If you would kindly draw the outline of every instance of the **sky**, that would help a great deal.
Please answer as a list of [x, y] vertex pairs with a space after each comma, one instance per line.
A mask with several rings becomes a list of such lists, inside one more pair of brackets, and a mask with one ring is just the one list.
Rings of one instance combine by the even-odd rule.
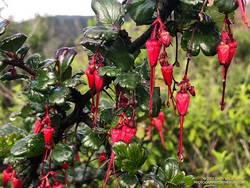
[[43, 15], [78, 15], [85, 16], [94, 15], [94, 14], [91, 8], [91, 0], [0, 0], [0, 8], [2, 9], [0, 13], [0, 16], [4, 18], [8, 18], [13, 15], [14, 20], [17, 21], [21, 21], [26, 20], [32, 18], [34, 18], [36, 14]]

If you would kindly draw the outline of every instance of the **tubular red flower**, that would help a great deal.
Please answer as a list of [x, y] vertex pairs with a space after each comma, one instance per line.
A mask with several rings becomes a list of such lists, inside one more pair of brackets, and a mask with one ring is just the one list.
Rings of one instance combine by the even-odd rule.
[[13, 188], [22, 188], [23, 187], [22, 184], [22, 180], [18, 178], [14, 177], [13, 177], [11, 181], [12, 181]]

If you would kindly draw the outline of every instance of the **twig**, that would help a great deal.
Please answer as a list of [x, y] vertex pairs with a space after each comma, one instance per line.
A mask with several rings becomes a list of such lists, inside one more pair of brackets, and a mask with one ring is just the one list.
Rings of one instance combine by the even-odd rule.
[[37, 75], [36, 74], [32, 69], [28, 67], [24, 64], [23, 60], [3, 60], [3, 63], [17, 67], [22, 69], [27, 72], [33, 76]]

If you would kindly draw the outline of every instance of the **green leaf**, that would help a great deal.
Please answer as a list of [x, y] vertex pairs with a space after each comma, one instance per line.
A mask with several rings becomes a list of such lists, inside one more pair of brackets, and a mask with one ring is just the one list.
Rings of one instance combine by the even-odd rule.
[[177, 7], [174, 12], [175, 22], [176, 29], [179, 31], [188, 30], [189, 30], [190, 26], [191, 26], [200, 19], [199, 16], [198, 16], [202, 6], [198, 5], [200, 4], [195, 5], [195, 6], [184, 3], [179, 3]]
[[19, 33], [14, 35], [13, 35], [4, 39], [0, 42], [0, 49], [6, 51], [15, 53], [24, 43], [26, 41], [27, 37], [26, 35]]
[[40, 104], [38, 107], [38, 102], [39, 103], [43, 103], [44, 102], [46, 98], [45, 95], [37, 91], [30, 88], [26, 91], [25, 92], [26, 96], [27, 94], [28, 99], [32, 101], [33, 102], [37, 102], [33, 104], [36, 104], [37, 104], [36, 107], [37, 105], [37, 109], [41, 108], [40, 107]]
[[17, 140], [21, 139], [22, 138], [26, 135], [26, 132], [23, 130], [15, 126], [10, 124], [6, 124], [0, 128], [0, 157], [3, 158], [9, 155], [10, 150]]
[[215, 0], [214, 5], [215, 3], [215, 5], [221, 13], [226, 14], [232, 13], [234, 11], [238, 8], [238, 2], [235, 0]]
[[128, 73], [124, 73], [120, 75], [118, 75], [114, 82], [115, 85], [119, 84], [121, 87], [126, 88], [131, 90], [135, 89], [137, 85], [138, 85], [140, 81], [140, 77], [138, 73], [130, 72]]
[[9, 21], [7, 20], [2, 20], [0, 23], [0, 36], [4, 34], [7, 26], [9, 23]]
[[59, 165], [63, 163], [63, 162], [67, 162], [69, 163], [73, 161], [73, 148], [70, 146], [66, 144], [61, 143], [57, 143], [53, 150], [52, 157], [52, 159]]
[[153, 97], [153, 108], [152, 117], [157, 117], [160, 112], [162, 104], [162, 102], [160, 92], [160, 87], [156, 87], [154, 88]]
[[142, 25], [146, 24], [147, 25], [152, 23], [155, 18], [154, 14], [155, 6], [155, 2], [151, 0], [135, 0], [131, 1], [127, 1], [129, 2], [126, 4], [127, 13], [128, 12], [131, 18], [135, 21], [137, 25]]
[[59, 88], [55, 88], [54, 91], [53, 89], [51, 95], [49, 97], [49, 102], [50, 104], [54, 104], [61, 105], [65, 103], [70, 94], [70, 92], [69, 88], [63, 87], [57, 87]]
[[203, 3], [203, 0], [180, 0], [181, 2], [191, 5], [197, 5], [199, 3]]
[[39, 54], [33, 54], [31, 55], [26, 59], [25, 64], [29, 66], [31, 69], [36, 70], [39, 68], [39, 64], [41, 63], [41, 55]]
[[[217, 47], [220, 41], [220, 38], [219, 33], [215, 24], [213, 23], [207, 24], [203, 24], [199, 23], [201, 24], [195, 24], [189, 31], [185, 31], [182, 38], [181, 44], [182, 48], [193, 56], [197, 56], [201, 50], [205, 56], [213, 56], [217, 54]], [[193, 36], [192, 38], [192, 34], [193, 28], [195, 31]], [[193, 42], [192, 40], [193, 37]]]
[[159, 166], [154, 165], [151, 167], [150, 174], [157, 176], [157, 179], [162, 182], [166, 182], [166, 178], [165, 171]]
[[145, 149], [140, 146], [139, 144], [135, 143], [131, 143], [128, 145], [123, 142], [118, 142], [113, 145], [113, 149], [116, 155], [115, 163], [119, 168], [120, 166], [121, 170], [129, 173], [129, 175], [134, 175], [140, 168], [144, 163], [146, 159], [146, 153]]
[[62, 83], [65, 85], [63, 86], [68, 87], [75, 88], [80, 85], [86, 85], [86, 84], [82, 78], [81, 77], [82, 73], [75, 76], [72, 77], [74, 78], [68, 79]]
[[76, 51], [72, 48], [64, 47], [62, 48], [58, 49], [56, 53], [56, 57], [59, 67], [59, 74], [61, 79], [59, 80], [63, 80], [62, 74], [66, 71], [73, 61], [76, 54]]
[[83, 138], [81, 140], [82, 147], [85, 148], [92, 150], [98, 150], [103, 143], [104, 143], [105, 137], [103, 134], [98, 134], [94, 132], [89, 128], [86, 127], [84, 131], [81, 130], [80, 134], [81, 133]]
[[136, 67], [136, 70], [139, 72], [143, 79], [148, 80], [150, 80], [150, 73], [148, 61], [149, 60], [145, 59], [143, 64], [139, 65], [141, 66]]
[[99, 40], [101, 44], [102, 41], [106, 41], [106, 42], [114, 40], [118, 37], [118, 32], [112, 29], [103, 27], [104, 26], [91, 26], [93, 27], [88, 27], [84, 28], [83, 33], [83, 37], [84, 37], [83, 41], [86, 40], [90, 41], [91, 40], [95, 40], [93, 41]]
[[51, 86], [55, 85], [56, 81], [56, 76], [54, 72], [49, 72], [45, 70], [41, 69], [39, 69], [38, 71], [37, 69], [35, 80], [32, 81], [31, 84], [32, 89], [34, 89], [38, 91], [45, 91], [51, 88], [48, 87]]
[[110, 77], [114, 77], [118, 76], [121, 72], [122, 71], [118, 68], [114, 66], [102, 66], [104, 67], [100, 67], [98, 71], [100, 76], [104, 76], [106, 75]]
[[63, 82], [71, 78], [72, 76], [72, 68], [70, 65], [63, 74], [62, 73], [61, 80], [59, 81]]
[[177, 160], [173, 158], [169, 158], [165, 160], [162, 166], [162, 167], [165, 172], [166, 179], [169, 181], [173, 179], [176, 175], [180, 173], [180, 169], [179, 164]]
[[163, 182], [161, 182], [159, 178], [156, 175], [152, 174], [147, 174], [143, 176], [143, 187], [148, 188], [165, 188]]
[[105, 46], [105, 50], [103, 55], [112, 62], [113, 62], [115, 66], [125, 72], [131, 69], [133, 65], [134, 59], [133, 55], [129, 53], [128, 48], [123, 39], [119, 37], [119, 38], [110, 45]]
[[193, 176], [185, 176], [184, 172], [178, 174], [172, 179], [171, 183], [173, 183], [177, 185], [178, 186], [182, 185], [188, 188], [191, 187], [192, 187], [193, 183], [194, 185], [194, 180]]
[[[217, 10], [219, 9], [215, 6], [210, 6], [212, 7], [208, 7], [206, 11], [206, 14], [209, 15], [216, 24], [218, 28], [222, 28], [222, 26], [224, 22], [225, 14], [222, 13]], [[232, 14], [228, 14], [229, 19], [234, 20], [234, 12], [230, 13]]]
[[119, 26], [121, 25], [123, 21], [122, 19], [125, 13], [125, 12], [122, 5], [116, 0], [104, 0], [106, 1], [100, 0], [92, 0], [92, 5], [91, 3], [92, 8], [96, 15], [98, 21], [105, 25], [114, 25]]
[[142, 111], [147, 112], [148, 112], [148, 106], [149, 108], [148, 104], [150, 96], [149, 93], [149, 88], [142, 85], [138, 85], [136, 88], [136, 100], [138, 104]]
[[1, 74], [0, 80], [3, 81], [10, 81], [20, 79], [28, 79], [29, 77], [28, 76], [21, 73], [18, 73], [14, 75], [11, 74], [11, 72], [8, 72], [4, 73], [2, 76]]
[[18, 49], [16, 53], [17, 55], [20, 59], [24, 59], [24, 58], [27, 54], [30, 49], [30, 47], [26, 46], [22, 46], [22, 47]]
[[113, 108], [107, 108], [100, 111], [100, 117], [101, 121], [102, 121], [108, 124], [111, 124], [115, 116], [115, 112], [114, 112]]
[[44, 145], [44, 141], [43, 134], [41, 133], [39, 134], [31, 134], [17, 141], [11, 149], [11, 154], [15, 156], [16, 157], [25, 157], [29, 158], [41, 155], [44, 151], [45, 149]]
[[138, 183], [138, 178], [134, 175], [130, 175], [126, 173], [125, 173], [121, 175], [120, 178], [120, 182], [122, 186], [131, 187], [132, 185], [132, 187]]

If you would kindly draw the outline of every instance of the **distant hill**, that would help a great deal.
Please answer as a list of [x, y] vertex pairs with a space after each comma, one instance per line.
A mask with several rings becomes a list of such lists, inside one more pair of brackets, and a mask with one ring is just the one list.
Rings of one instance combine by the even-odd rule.
[[30, 20], [19, 23], [14, 23], [10, 24], [7, 35], [9, 35], [18, 32], [26, 33], [29, 37], [27, 41], [31, 47], [33, 53], [39, 52], [42, 56], [47, 57], [53, 57], [55, 53], [56, 49], [65, 46], [74, 46], [77, 38], [79, 37], [82, 32], [82, 28], [86, 27], [88, 20], [93, 17], [87, 16], [54, 16], [44, 17], [38, 16], [34, 19]]

